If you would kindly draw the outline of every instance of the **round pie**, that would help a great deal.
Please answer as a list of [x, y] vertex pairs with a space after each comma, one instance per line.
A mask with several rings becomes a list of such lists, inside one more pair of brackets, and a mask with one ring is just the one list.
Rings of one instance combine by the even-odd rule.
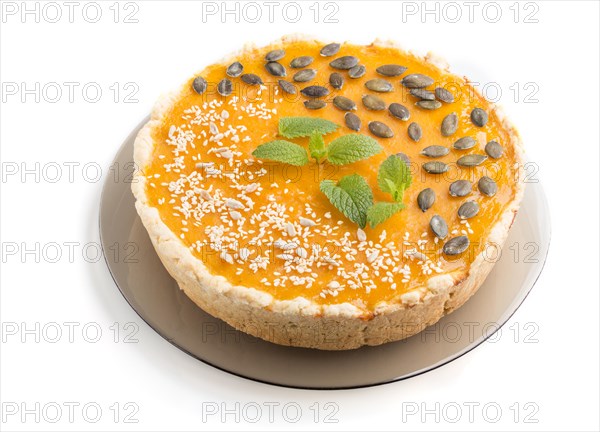
[[263, 48], [252, 46], [191, 76], [179, 90], [160, 99], [135, 142], [134, 159], [138, 169], [132, 186], [138, 213], [164, 266], [183, 290], [199, 307], [241, 331], [278, 344], [338, 351], [394, 341], [416, 334], [463, 304], [477, 291], [496, 262], [523, 195], [521, 139], [498, 108], [483, 98], [466, 79], [450, 73], [444, 61], [430, 54], [422, 58], [391, 43], [376, 42], [366, 46], [322, 42], [307, 38], [289, 37]]

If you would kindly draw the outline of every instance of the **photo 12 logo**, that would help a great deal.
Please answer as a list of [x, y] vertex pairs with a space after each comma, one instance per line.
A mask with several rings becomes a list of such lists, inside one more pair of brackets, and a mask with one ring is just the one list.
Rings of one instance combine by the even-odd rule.
[[212, 23], [216, 22], [225, 23], [273, 23], [277, 22], [296, 23], [302, 21], [318, 23], [335, 24], [339, 23], [339, 16], [340, 7], [337, 2], [310, 2], [306, 1], [294, 2], [284, 2], [270, 1], [266, 2], [244, 1], [223, 1], [219, 2], [205, 1], [202, 5], [202, 23]]
[[497, 423], [503, 420], [515, 423], [538, 423], [539, 405], [534, 402], [515, 402], [507, 406], [494, 401], [485, 402], [467, 401], [460, 403], [455, 401], [443, 403], [437, 402], [433, 403], [404, 401], [401, 405], [401, 422], [406, 423], [411, 421], [423, 423], [431, 422], [438, 423], [473, 423], [477, 422], [492, 423]]
[[22, 322], [4, 321], [1, 325], [1, 340], [3, 344], [14, 343], [46, 343], [50, 344], [63, 343], [89, 343], [94, 344], [104, 340], [111, 340], [115, 343], [139, 343], [137, 336], [140, 326], [134, 322], [121, 323], [115, 322], [110, 325], [104, 325], [94, 321], [86, 322]]
[[45, 162], [33, 161], [3, 161], [0, 165], [0, 180], [3, 184], [16, 183], [74, 184], [85, 183], [94, 184], [105, 178], [113, 182], [129, 184], [137, 182], [136, 173], [143, 173], [133, 161], [122, 164], [115, 162], [105, 169], [98, 163], [94, 161], [49, 161]]
[[106, 100], [116, 103], [126, 103], [130, 104], [139, 102], [138, 95], [140, 88], [138, 84], [132, 81], [124, 82], [99, 83], [94, 81], [84, 82], [71, 81], [59, 82], [22, 82], [4, 81], [1, 88], [2, 98], [2, 103], [48, 103], [52, 104], [61, 103], [79, 103], [83, 102], [93, 104]]
[[104, 257], [108, 262], [132, 264], [136, 264], [140, 261], [138, 254], [140, 250], [139, 245], [135, 242], [130, 241], [121, 243], [115, 242], [104, 249], [100, 243], [95, 241], [82, 242], [78, 241], [61, 241], [31, 242], [3, 241], [0, 245], [0, 261], [4, 264], [18, 262], [22, 264], [32, 263], [61, 264], [72, 264], [76, 262], [83, 262], [89, 264], [99, 263]]
[[58, 424], [81, 422], [94, 424], [99, 422], [108, 423], [139, 423], [137, 416], [140, 409], [138, 404], [133, 402], [116, 402], [107, 404], [94, 401], [83, 402], [65, 401], [49, 401], [45, 402], [33, 401], [4, 401], [0, 404], [1, 418], [1, 424], [39, 424], [43, 423]]
[[474, 1], [465, 1], [461, 2], [453, 1], [403, 1], [401, 9], [401, 23], [408, 23], [474, 23], [480, 22], [494, 24], [506, 19], [514, 23], [533, 24], [539, 23], [539, 16], [540, 6], [538, 2], [508, 1], [497, 2], [493, 1], [484, 2]]
[[425, 343], [463, 343], [465, 342], [472, 343], [483, 338], [488, 343], [497, 343], [501, 341], [503, 337], [515, 343], [536, 344], [540, 342], [538, 335], [540, 328], [536, 322], [528, 322], [524, 323], [514, 322], [509, 326], [503, 327], [497, 322], [451, 321], [444, 319], [445, 320], [439, 321], [420, 332], [420, 342]]
[[228, 423], [230, 422], [239, 423], [243, 422], [248, 423], [272, 423], [276, 422], [293, 423], [297, 423], [302, 420], [311, 421], [315, 423], [339, 423], [337, 416], [340, 409], [338, 404], [334, 402], [327, 402], [323, 403], [315, 402], [308, 407], [295, 401], [282, 402], [274, 402], [266, 401], [261, 403], [255, 402], [248, 402], [244, 403], [236, 402], [232, 404], [223, 402], [220, 403], [210, 402], [202, 402], [201, 409], [203, 423], [215, 422], [220, 423]]
[[140, 9], [139, 3], [130, 1], [124, 2], [114, 1], [89, 2], [69, 1], [59, 2], [51, 1], [47, 2], [33, 1], [3, 1], [0, 6], [1, 20], [2, 24], [23, 23], [46, 23], [50, 24], [69, 23], [88, 23], [93, 24], [104, 21], [127, 24], [139, 24], [138, 14]]

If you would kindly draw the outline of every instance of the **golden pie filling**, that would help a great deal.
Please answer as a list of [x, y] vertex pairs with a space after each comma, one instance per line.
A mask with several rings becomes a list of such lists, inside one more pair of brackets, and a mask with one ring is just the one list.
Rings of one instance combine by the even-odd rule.
[[[394, 302], [403, 294], [424, 286], [434, 275], [467, 273], [471, 262], [483, 251], [490, 261], [498, 257], [498, 246], [486, 241], [503, 212], [515, 198], [519, 156], [514, 136], [493, 108], [466, 80], [451, 74], [429, 62], [391, 46], [326, 45], [306, 40], [249, 50], [225, 63], [209, 66], [186, 84], [160, 127], [153, 130], [154, 151], [151, 164], [142, 168], [150, 206], [156, 207], [163, 222], [214, 275], [222, 275], [232, 284], [261, 289], [281, 301], [301, 296], [319, 304], [351, 303], [365, 310], [372, 310], [381, 302]], [[360, 176], [372, 191], [372, 202], [394, 203], [394, 197], [377, 181], [383, 162], [396, 154], [409, 169], [411, 181], [400, 196], [404, 207], [375, 225], [349, 217], [323, 191], [323, 181], [336, 186], [345, 176]], [[339, 126], [322, 136], [325, 146], [346, 135], [360, 135], [382, 147], [373, 155], [350, 163], [334, 164], [326, 157], [310, 158], [310, 136], [282, 138], [279, 127], [281, 120], [301, 117], [325, 119]], [[310, 160], [302, 164], [292, 164], [253, 155], [259, 146], [282, 139], [306, 150]]]

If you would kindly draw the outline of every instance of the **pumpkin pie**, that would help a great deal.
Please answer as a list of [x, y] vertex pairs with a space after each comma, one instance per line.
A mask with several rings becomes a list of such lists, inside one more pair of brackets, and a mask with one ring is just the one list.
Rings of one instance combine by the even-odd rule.
[[418, 56], [385, 41], [364, 45], [329, 43], [302, 37], [287, 37], [267, 47], [250, 46], [190, 77], [177, 91], [161, 98], [135, 141], [134, 159], [138, 169], [132, 186], [138, 213], [163, 264], [189, 298], [205, 311], [244, 332], [278, 344], [329, 350], [344, 350], [396, 341], [414, 335], [465, 303], [482, 284], [497, 259], [523, 196], [521, 140], [516, 130], [497, 107], [482, 97], [467, 79], [450, 73], [445, 61], [432, 55]]

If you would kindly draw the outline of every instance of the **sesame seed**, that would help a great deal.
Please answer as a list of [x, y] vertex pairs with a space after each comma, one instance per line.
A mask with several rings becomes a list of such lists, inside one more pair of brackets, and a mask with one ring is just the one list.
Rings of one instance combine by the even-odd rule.
[[365, 242], [367, 238], [365, 231], [359, 228], [357, 231], [357, 237], [358, 241], [363, 242]]
[[259, 184], [257, 183], [253, 183], [245, 187], [245, 192], [248, 193], [252, 193], [259, 189]]
[[241, 202], [234, 199], [228, 198], [227, 200], [226, 198], [225, 204], [228, 208], [238, 210], [238, 209], [242, 209], [245, 207], [244, 206]]
[[379, 255], [379, 250], [375, 249], [377, 250], [372, 251], [367, 257], [367, 261], [370, 263], [372, 263], [376, 260]]
[[288, 222], [285, 227], [285, 229], [288, 235], [292, 236], [292, 237], [297, 235], [296, 229], [295, 229], [294, 225]]
[[312, 227], [316, 225], [316, 223], [312, 220], [307, 218], [301, 217], [299, 219], [300, 225], [304, 226], [305, 227]]
[[290, 243], [286, 243], [280, 248], [283, 250], [288, 250], [297, 249], [298, 247], [298, 245], [294, 242], [288, 242]]

